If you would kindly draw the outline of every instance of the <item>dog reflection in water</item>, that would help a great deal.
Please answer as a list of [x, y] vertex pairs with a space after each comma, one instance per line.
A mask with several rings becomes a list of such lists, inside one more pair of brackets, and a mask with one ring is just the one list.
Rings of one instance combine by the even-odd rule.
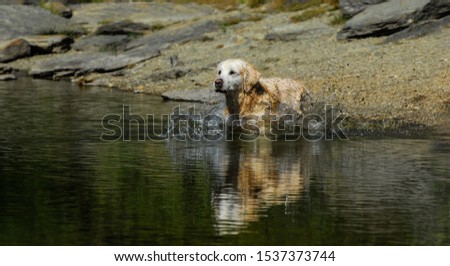
[[[188, 148], [182, 143], [183, 147], [173, 147], [174, 161], [178, 164], [189, 163], [181, 168], [188, 168], [193, 164], [197, 166], [200, 162], [208, 167], [212, 192], [212, 204], [216, 219], [216, 228], [219, 234], [237, 233], [241, 230], [250, 222], [258, 220], [265, 210], [276, 205], [283, 205], [287, 216], [291, 212], [292, 204], [299, 199], [300, 193], [304, 190], [306, 183], [302, 175], [305, 170], [301, 164], [305, 148], [297, 143], [287, 142], [272, 142], [265, 140], [261, 140], [253, 142], [216, 142], [212, 144], [197, 143]], [[179, 169], [186, 173], [186, 169]]]
[[[213, 195], [213, 203], [217, 222], [216, 227], [221, 234], [237, 233], [246, 225], [250, 222], [258, 220], [259, 216], [263, 214], [265, 210], [274, 205], [284, 205], [286, 214], [290, 212], [289, 205], [298, 200], [299, 196], [305, 185], [305, 181], [301, 173], [301, 158], [289, 152], [285, 153], [281, 152], [278, 154], [271, 142], [263, 141], [254, 146], [255, 143], [247, 143], [249, 147], [243, 147], [241, 152], [237, 154], [229, 154], [223, 162], [223, 167], [221, 173], [225, 179], [222, 184], [215, 189]], [[293, 156], [296, 158], [287, 158]]]

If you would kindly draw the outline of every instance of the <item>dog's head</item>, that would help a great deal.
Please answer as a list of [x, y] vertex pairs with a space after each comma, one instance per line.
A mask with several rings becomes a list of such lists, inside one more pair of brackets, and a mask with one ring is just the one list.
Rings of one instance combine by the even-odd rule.
[[260, 74], [261, 73], [257, 72], [253, 66], [245, 61], [240, 59], [229, 59], [219, 63], [219, 64], [216, 70], [216, 78], [214, 84], [216, 92], [227, 93], [231, 91], [235, 91], [244, 90], [245, 92], [249, 91], [259, 82]]

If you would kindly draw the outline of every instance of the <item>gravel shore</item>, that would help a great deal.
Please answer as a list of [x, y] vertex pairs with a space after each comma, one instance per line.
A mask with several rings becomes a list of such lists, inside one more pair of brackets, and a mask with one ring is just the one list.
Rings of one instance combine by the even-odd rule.
[[[88, 85], [96, 85], [139, 93], [158, 95], [171, 90], [202, 89], [211, 87], [214, 76], [214, 70], [217, 63], [228, 58], [242, 58], [254, 64], [264, 77], [278, 77], [298, 79], [305, 83], [317, 100], [339, 106], [348, 116], [344, 123], [347, 130], [359, 134], [399, 134], [404, 135], [419, 134], [441, 128], [449, 128], [450, 120], [450, 29], [448, 25], [435, 33], [418, 38], [401, 40], [396, 42], [384, 43], [384, 38], [371, 38], [348, 41], [338, 41], [336, 35], [343, 25], [333, 25], [332, 21], [338, 14], [338, 10], [330, 11], [321, 16], [299, 23], [292, 23], [289, 18], [297, 13], [293, 12], [269, 13], [246, 8], [231, 11], [215, 11], [211, 15], [193, 19], [192, 21], [207, 20], [221, 21], [219, 30], [207, 33], [198, 39], [174, 44], [162, 50], [160, 56], [112, 73], [95, 73], [84, 75], [78, 82]], [[44, 58], [56, 57], [60, 55], [47, 55], [18, 60], [10, 64], [14, 68], [28, 69], [36, 62]], [[175, 29], [183, 25], [175, 24], [167, 26]], [[222, 21], [233, 21], [227, 24]], [[282, 36], [276, 38], [269, 36]]]

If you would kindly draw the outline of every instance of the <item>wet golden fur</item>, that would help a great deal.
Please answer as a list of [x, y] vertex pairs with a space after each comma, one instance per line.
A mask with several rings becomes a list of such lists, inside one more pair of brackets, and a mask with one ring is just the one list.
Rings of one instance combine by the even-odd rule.
[[302, 116], [302, 103], [309, 95], [309, 91], [298, 81], [290, 79], [270, 78], [262, 78], [259, 72], [252, 65], [241, 59], [229, 59], [220, 63], [217, 68], [216, 82], [219, 79], [223, 80], [223, 85], [219, 90], [216, 83], [216, 90], [225, 94], [226, 102], [225, 115], [238, 114], [240, 118], [252, 116], [262, 117], [265, 113], [266, 108], [269, 107], [273, 115], [283, 115], [278, 113], [280, 104], [283, 104]]

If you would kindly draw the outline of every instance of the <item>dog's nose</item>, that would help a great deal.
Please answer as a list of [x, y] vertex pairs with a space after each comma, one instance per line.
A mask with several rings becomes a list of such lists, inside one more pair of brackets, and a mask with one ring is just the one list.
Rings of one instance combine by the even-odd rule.
[[223, 84], [223, 80], [221, 79], [216, 79], [215, 81], [215, 85], [216, 89], [218, 89], [222, 88]]

